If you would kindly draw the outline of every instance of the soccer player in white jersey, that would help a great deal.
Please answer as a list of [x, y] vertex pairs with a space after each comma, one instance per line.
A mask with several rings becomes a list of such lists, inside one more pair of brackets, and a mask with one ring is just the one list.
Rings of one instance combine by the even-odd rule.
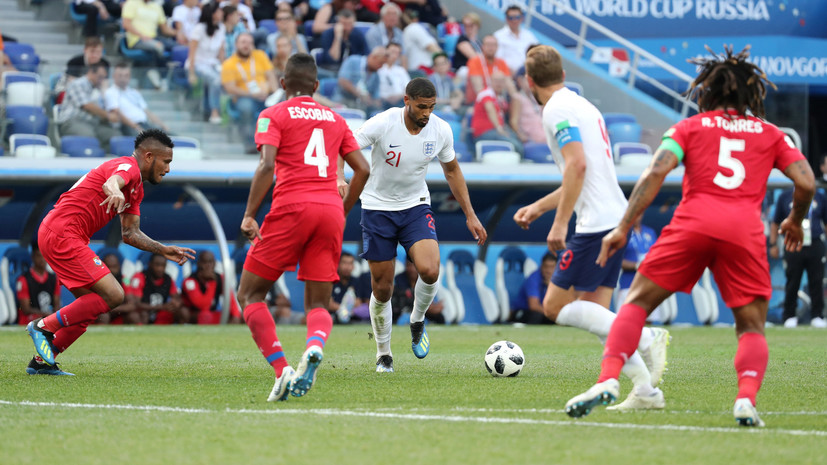
[[[596, 264], [602, 238], [618, 225], [628, 204], [617, 182], [609, 140], [602, 115], [592, 104], [564, 86], [565, 74], [559, 52], [550, 46], [535, 46], [527, 52], [526, 67], [528, 83], [538, 103], [543, 106], [543, 126], [555, 161], [563, 173], [562, 185], [552, 193], [518, 210], [514, 217], [515, 222], [524, 229], [543, 213], [556, 208], [555, 219], [547, 238], [549, 249], [558, 252], [559, 259], [543, 303], [545, 316], [560, 325], [577, 327], [593, 333], [604, 343], [616, 315], [608, 309], [621, 267], [622, 253], [616, 255], [603, 267]], [[663, 392], [657, 388], [666, 364], [666, 346], [670, 337], [665, 329], [644, 328], [639, 349], [625, 364], [623, 372], [632, 379], [635, 388], [624, 402], [614, 408], [620, 410], [665, 408]], [[567, 243], [566, 238], [572, 213], [577, 215], [575, 233]]]
[[434, 219], [430, 206], [430, 196], [425, 180], [428, 165], [434, 157], [438, 157], [450, 188], [466, 217], [467, 227], [479, 245], [485, 242], [487, 233], [472, 208], [465, 180], [455, 155], [451, 128], [445, 121], [432, 114], [436, 103], [436, 89], [427, 78], [415, 78], [406, 85], [403, 108], [392, 108], [366, 121], [354, 134], [360, 148], [373, 147], [371, 154], [371, 175], [361, 195], [363, 243], [362, 257], [368, 260], [371, 274], [372, 293], [369, 306], [372, 325], [377, 346], [377, 372], [393, 372], [393, 361], [390, 345], [392, 322], [391, 301], [397, 244], [402, 244], [420, 274], [414, 289], [414, 303], [410, 321], [412, 349], [417, 358], [424, 358], [429, 352], [429, 339], [424, 327], [424, 316], [438, 289], [440, 258]]

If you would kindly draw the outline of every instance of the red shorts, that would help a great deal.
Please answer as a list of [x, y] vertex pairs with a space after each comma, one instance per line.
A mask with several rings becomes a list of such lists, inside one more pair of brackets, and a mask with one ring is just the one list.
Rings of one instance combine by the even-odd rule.
[[700, 278], [707, 267], [711, 270], [726, 305], [731, 308], [736, 308], [747, 304], [759, 298], [769, 300], [772, 293], [766, 250], [762, 235], [755, 243], [743, 244], [736, 244], [711, 237], [697, 232], [684, 230], [678, 225], [671, 224], [665, 228], [660, 236], [647, 254], [638, 271], [659, 286], [673, 292], [679, 291], [689, 293]]
[[257, 239], [249, 250], [244, 265], [244, 269], [266, 279], [276, 281], [284, 271], [293, 271], [299, 263], [298, 279], [304, 281], [331, 282], [338, 281], [338, 263], [341, 256], [344, 225], [343, 207], [339, 205], [305, 203], [277, 207], [267, 214], [261, 227], [262, 240]]
[[87, 242], [75, 236], [66, 235], [56, 232], [41, 224], [38, 234], [38, 246], [44, 257], [59, 279], [60, 283], [70, 290], [81, 288], [88, 288], [105, 276], [110, 273], [109, 269], [95, 253], [89, 247]]

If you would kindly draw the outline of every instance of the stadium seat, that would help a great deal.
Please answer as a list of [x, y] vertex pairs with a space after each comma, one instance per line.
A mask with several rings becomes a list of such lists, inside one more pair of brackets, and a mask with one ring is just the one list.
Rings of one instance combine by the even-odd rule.
[[19, 148], [23, 146], [52, 146], [49, 138], [45, 136], [37, 134], [14, 134], [9, 137], [10, 147], [10, 152], [13, 154]]
[[454, 147], [456, 156], [458, 162], [470, 162], [475, 160], [469, 149], [467, 145], [464, 141], [455, 139], [454, 142]]
[[174, 157], [176, 161], [195, 160], [199, 160], [203, 159], [203, 153], [200, 148], [186, 147], [175, 147], [173, 150]]
[[535, 163], [554, 163], [554, 160], [551, 154], [551, 151], [547, 144], [543, 143], [538, 143], [528, 142], [524, 144], [525, 160], [534, 162]]
[[278, 33], [278, 28], [274, 19], [261, 19], [258, 24], [259, 27], [267, 30], [269, 34]]
[[118, 41], [118, 51], [125, 58], [133, 62], [133, 64], [144, 64], [154, 62], [154, 57], [151, 51], [132, 49], [127, 46], [126, 37], [124, 36]]
[[365, 35], [374, 24], [374, 23], [358, 21], [354, 24], [354, 30], [357, 30], [361, 32], [363, 36]]
[[516, 151], [514, 145], [509, 142], [503, 141], [479, 141], [475, 143], [476, 155], [477, 161], [482, 160], [483, 156], [486, 152], [493, 151], [499, 151], [514, 152]]
[[190, 85], [188, 78], [188, 73], [185, 68], [185, 64], [188, 57], [189, 47], [186, 45], [177, 45], [172, 48], [170, 55], [170, 60], [168, 64], [170, 68], [168, 77], [171, 83], [185, 89], [189, 89]]
[[[460, 116], [453, 112], [436, 110], [432, 113], [435, 115], [449, 123], [454, 121], [459, 122], [461, 128], [461, 120]], [[455, 135], [455, 139], [457, 139], [456, 134]]]
[[5, 91], [7, 86], [13, 83], [20, 82], [41, 83], [40, 77], [38, 74], [29, 72], [11, 71], [5, 71], [0, 78], [2, 81], [2, 87]]
[[6, 135], [19, 134], [33, 134], [48, 135], [49, 120], [41, 106], [6, 106], [6, 113], [7, 124], [6, 131]]
[[711, 273], [709, 269], [706, 269], [698, 283], [692, 288], [691, 295], [698, 320], [702, 325], [711, 324], [718, 319], [718, 305], [717, 298], [711, 286]]
[[582, 96], [584, 92], [583, 87], [582, 85], [576, 82], [568, 82], [568, 81], [564, 83], [565, 87], [574, 92], [578, 95]]
[[484, 281], [487, 268], [483, 262], [475, 259], [468, 250], [454, 250], [448, 257], [448, 261], [446, 265], [446, 287], [453, 291], [457, 305], [463, 315], [462, 323], [479, 324], [489, 324], [499, 320], [500, 313], [494, 293], [484, 285]]
[[624, 142], [640, 142], [641, 138], [642, 128], [637, 122], [620, 122], [607, 125], [607, 130], [609, 134], [610, 141], [613, 143]]
[[6, 42], [4, 45], [4, 52], [16, 69], [19, 71], [36, 73], [40, 60], [32, 45], [24, 43]]
[[348, 119], [357, 119], [366, 120], [367, 118], [366, 112], [364, 110], [352, 108], [341, 108], [333, 110], [337, 113], [343, 118]]
[[111, 154], [119, 157], [122, 156], [130, 156], [134, 151], [134, 138], [127, 136], [114, 136], [109, 140], [110, 150]]
[[321, 48], [314, 48], [309, 51], [309, 54], [313, 57], [317, 64], [319, 63], [320, 58], [323, 53], [324, 50]]
[[647, 166], [652, 154], [652, 150], [647, 144], [632, 142], [618, 142], [613, 144], [613, 152], [615, 163], [619, 163], [623, 157], [628, 157], [633, 156], [636, 158], [645, 159]]
[[55, 148], [49, 145], [25, 145], [17, 148], [13, 154], [16, 158], [54, 158], [57, 156], [57, 152]]
[[612, 125], [616, 123], [637, 123], [636, 117], [634, 115], [627, 113], [604, 113], [603, 116], [605, 124], [607, 128]]
[[[517, 297], [524, 281], [528, 274], [526, 270], [530, 268], [529, 263], [533, 263], [521, 248], [513, 246], [508, 246], [500, 254], [496, 262], [495, 269], [495, 285], [497, 297], [500, 308], [500, 321], [507, 321], [510, 315], [513, 303]], [[536, 263], [533, 268], [536, 268]]]
[[93, 137], [81, 136], [65, 136], [61, 138], [61, 152], [66, 154], [71, 157], [104, 157], [105, 154], [97, 139]]
[[44, 98], [46, 91], [45, 87], [41, 82], [21, 81], [9, 83], [5, 87], [5, 99], [7, 105], [14, 106], [43, 106]]
[[496, 150], [492, 151], [486, 151], [482, 156], [481, 163], [489, 165], [508, 165], [512, 166], [520, 164], [522, 156], [518, 153], [513, 151], [503, 151]]
[[192, 137], [178, 136], [172, 136], [171, 139], [173, 141], [175, 149], [182, 148], [200, 148], [200, 141], [196, 138]]
[[338, 78], [321, 78], [320, 81], [318, 91], [321, 95], [329, 99], [334, 97], [336, 90], [338, 86]]
[[283, 284], [287, 291], [286, 295], [289, 299], [291, 303], [291, 309], [294, 311], [304, 312], [304, 283], [297, 278], [297, 271], [286, 271], [281, 275], [284, 279]]

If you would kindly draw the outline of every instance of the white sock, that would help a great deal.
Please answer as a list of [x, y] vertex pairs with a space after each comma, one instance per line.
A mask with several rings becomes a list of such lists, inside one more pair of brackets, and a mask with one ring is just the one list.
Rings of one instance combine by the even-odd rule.
[[371, 296], [369, 306], [372, 327], [377, 347], [377, 357], [384, 355], [391, 355], [390, 343], [392, 326], [392, 309], [390, 301], [384, 302], [379, 302], [372, 293]]
[[651, 344], [654, 338], [653, 332], [650, 327], [645, 327], [642, 329], [640, 341], [638, 346], [638, 350], [646, 350]]
[[415, 285], [413, 309], [410, 318], [411, 323], [421, 322], [424, 320], [426, 312], [432, 303], [439, 287], [438, 281], [432, 284], [425, 283], [420, 276]]
[[651, 376], [649, 371], [641, 357], [636, 350], [633, 355], [627, 360], [622, 369], [621, 372], [630, 378], [635, 387], [635, 391], [638, 396], [645, 397], [650, 395], [653, 389], [652, 387]]

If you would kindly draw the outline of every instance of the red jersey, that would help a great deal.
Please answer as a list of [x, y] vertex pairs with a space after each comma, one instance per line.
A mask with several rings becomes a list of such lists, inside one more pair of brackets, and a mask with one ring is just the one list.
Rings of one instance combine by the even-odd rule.
[[126, 185], [121, 189], [126, 200], [124, 214], [140, 215], [140, 204], [144, 195], [141, 173], [136, 159], [131, 156], [117, 158], [104, 162], [79, 179], [68, 191], [63, 194], [42, 223], [53, 231], [66, 232], [76, 235], [88, 242], [93, 235], [107, 224], [118, 213], [110, 207], [108, 214], [105, 206], [99, 205], [107, 198], [101, 186], [115, 173], [124, 179]]
[[[719, 110], [702, 113], [679, 122], [666, 132], [663, 145], [681, 157], [685, 168], [682, 189], [682, 199], [675, 212], [673, 222], [679, 222], [683, 229], [694, 231], [725, 241], [742, 244], [757, 238], [762, 241], [764, 229], [760, 214], [769, 175], [773, 167], [783, 171], [792, 163], [805, 158], [784, 133], [772, 124], [755, 117], [740, 116], [731, 111], [727, 113]], [[680, 147], [668, 147], [672, 139]]]
[[307, 95], [293, 98], [262, 111], [258, 120], [255, 141], [260, 151], [262, 145], [273, 145], [278, 149], [275, 161], [276, 184], [273, 193], [272, 207], [308, 202], [341, 205], [342, 201], [337, 188], [337, 163], [338, 157], [360, 149], [344, 119], [330, 109], [319, 104]]

